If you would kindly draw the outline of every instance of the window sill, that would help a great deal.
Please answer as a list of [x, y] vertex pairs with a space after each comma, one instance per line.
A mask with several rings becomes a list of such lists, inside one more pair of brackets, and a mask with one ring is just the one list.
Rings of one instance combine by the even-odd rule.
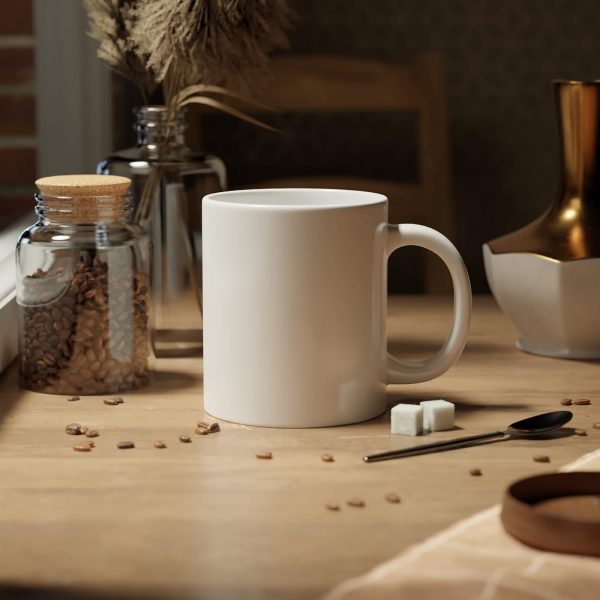
[[31, 215], [20, 219], [10, 226], [0, 231], [0, 371], [4, 370], [13, 360], [18, 353], [17, 336], [16, 284], [14, 252], [17, 240], [22, 231], [31, 223]]

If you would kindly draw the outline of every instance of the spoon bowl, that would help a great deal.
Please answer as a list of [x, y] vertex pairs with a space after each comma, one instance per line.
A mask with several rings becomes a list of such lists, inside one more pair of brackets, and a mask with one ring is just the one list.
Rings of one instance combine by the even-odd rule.
[[526, 436], [526, 437], [540, 435], [554, 430], [568, 423], [572, 418], [572, 412], [568, 411], [555, 411], [534, 416], [512, 423], [507, 429], [507, 433], [511, 435]]

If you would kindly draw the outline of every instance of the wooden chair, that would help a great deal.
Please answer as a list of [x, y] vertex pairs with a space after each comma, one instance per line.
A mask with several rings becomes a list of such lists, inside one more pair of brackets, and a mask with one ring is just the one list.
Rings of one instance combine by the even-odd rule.
[[[364, 190], [383, 193], [389, 198], [389, 222], [415, 222], [428, 225], [451, 237], [454, 232], [450, 196], [447, 122], [443, 60], [437, 53], [419, 56], [411, 65], [400, 65], [353, 58], [333, 56], [283, 56], [272, 60], [273, 79], [260, 100], [287, 113], [400, 112], [415, 112], [418, 116], [418, 158], [420, 175], [418, 183], [405, 183], [338, 175], [311, 177], [311, 176], [254, 182], [251, 187], [321, 187]], [[425, 289], [429, 292], [447, 292], [449, 279], [438, 259], [428, 252], [425, 261]]]

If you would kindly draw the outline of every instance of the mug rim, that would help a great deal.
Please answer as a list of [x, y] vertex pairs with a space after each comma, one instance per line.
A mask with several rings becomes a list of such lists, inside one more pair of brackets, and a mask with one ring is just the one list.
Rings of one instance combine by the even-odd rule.
[[[211, 204], [239, 208], [273, 209], [280, 210], [313, 210], [355, 208], [380, 205], [387, 203], [388, 199], [385, 195], [373, 192], [345, 189], [321, 188], [258, 188], [250, 189], [225, 191], [212, 193], [204, 196], [203, 201]], [[316, 202], [269, 202], [251, 199], [252, 195], [261, 197], [281, 195], [302, 197], [312, 193], [316, 198], [316, 194], [330, 195], [332, 199]], [[345, 200], [332, 201], [333, 196], [343, 197]], [[246, 200], [242, 201], [243, 196], [247, 196]]]

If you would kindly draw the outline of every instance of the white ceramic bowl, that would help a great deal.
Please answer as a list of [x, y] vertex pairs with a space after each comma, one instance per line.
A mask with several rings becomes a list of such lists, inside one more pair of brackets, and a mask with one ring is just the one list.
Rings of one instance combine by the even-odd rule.
[[513, 322], [521, 334], [516, 346], [525, 351], [546, 356], [577, 359], [600, 359], [600, 258], [586, 259], [563, 262], [531, 253], [514, 253], [494, 254], [487, 244], [483, 244], [483, 251], [486, 274], [491, 289], [500, 307]]

